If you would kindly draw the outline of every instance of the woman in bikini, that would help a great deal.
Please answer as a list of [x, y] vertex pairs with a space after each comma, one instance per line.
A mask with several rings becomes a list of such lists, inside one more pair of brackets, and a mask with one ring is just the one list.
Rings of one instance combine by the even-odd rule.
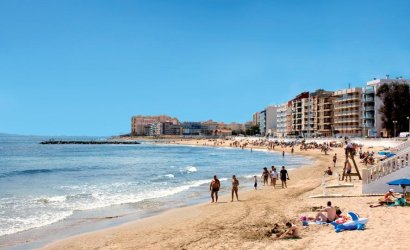
[[234, 198], [234, 193], [235, 193], [237, 201], [239, 201], [238, 197], [238, 193], [239, 181], [234, 174], [232, 177], [232, 197], [231, 202], [233, 202]]

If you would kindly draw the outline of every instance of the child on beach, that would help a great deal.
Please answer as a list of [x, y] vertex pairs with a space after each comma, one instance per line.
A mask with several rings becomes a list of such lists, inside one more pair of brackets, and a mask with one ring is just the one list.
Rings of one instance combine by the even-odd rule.
[[279, 236], [279, 239], [295, 239], [299, 238], [299, 235], [298, 230], [296, 226], [291, 224], [292, 223], [288, 222], [286, 224], [287, 229], [284, 233]]

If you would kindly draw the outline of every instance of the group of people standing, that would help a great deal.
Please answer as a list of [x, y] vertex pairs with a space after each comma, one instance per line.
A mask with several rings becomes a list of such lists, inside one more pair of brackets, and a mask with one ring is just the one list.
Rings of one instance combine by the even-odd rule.
[[[276, 170], [275, 166], [271, 166], [271, 170], [268, 171], [267, 167], [263, 167], [262, 177], [264, 185], [269, 185], [269, 178], [271, 183], [270, 185], [276, 188], [276, 180], [280, 177], [282, 188], [287, 188], [286, 180], [289, 180], [289, 175], [284, 165], [278, 174]], [[221, 183], [215, 174], [209, 187], [211, 194], [212, 203], [218, 202], [218, 193], [221, 187]], [[231, 202], [233, 202], [235, 197], [237, 201], [239, 201], [238, 194], [239, 185], [239, 181], [234, 174], [231, 181], [232, 185], [231, 194]], [[254, 188], [257, 189], [257, 176], [254, 176], [255, 183], [254, 184]]]
[[[286, 181], [289, 180], [289, 176], [288, 172], [285, 167], [286, 166], [282, 166], [282, 168], [279, 173], [277, 171], [275, 166], [271, 166], [271, 170], [268, 170], [265, 166], [263, 169], [261, 178], [263, 179], [263, 185], [269, 185], [269, 178], [271, 183], [270, 185], [276, 188], [276, 182], [278, 178], [279, 177], [280, 177], [282, 188], [287, 188], [287, 186]], [[258, 177], [254, 176], [255, 181], [254, 188], [257, 189], [257, 178]]]
[[[219, 180], [215, 174], [214, 177], [210, 184], [210, 189], [211, 193], [212, 203], [217, 202], [218, 202], [218, 193], [220, 189], [221, 185]], [[231, 200], [233, 203], [235, 194], [237, 201], [239, 201], [238, 195], [239, 181], [234, 174], [232, 177], [232, 198]]]

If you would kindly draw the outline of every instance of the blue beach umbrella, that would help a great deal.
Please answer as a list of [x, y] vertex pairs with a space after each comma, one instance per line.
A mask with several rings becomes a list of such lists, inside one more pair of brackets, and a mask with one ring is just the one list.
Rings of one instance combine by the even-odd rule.
[[410, 186], [410, 179], [405, 178], [401, 178], [401, 179], [394, 180], [387, 183], [389, 185], [393, 185], [400, 186], [403, 188], [403, 192], [404, 194], [406, 190], [406, 186]]

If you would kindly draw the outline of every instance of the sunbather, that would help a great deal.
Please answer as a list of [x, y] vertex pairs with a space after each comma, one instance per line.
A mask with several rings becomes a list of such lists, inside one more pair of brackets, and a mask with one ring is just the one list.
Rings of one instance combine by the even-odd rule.
[[[318, 210], [319, 212], [316, 216], [315, 221], [318, 221], [325, 222], [329, 223], [333, 221], [337, 218], [336, 211], [336, 209], [332, 206], [330, 201], [327, 202], [327, 207], [326, 207], [323, 209]], [[321, 212], [326, 212], [326, 216], [324, 213]]]
[[393, 203], [397, 197], [394, 194], [394, 189], [390, 189], [384, 196], [383, 198], [379, 199], [379, 202], [386, 203]]

